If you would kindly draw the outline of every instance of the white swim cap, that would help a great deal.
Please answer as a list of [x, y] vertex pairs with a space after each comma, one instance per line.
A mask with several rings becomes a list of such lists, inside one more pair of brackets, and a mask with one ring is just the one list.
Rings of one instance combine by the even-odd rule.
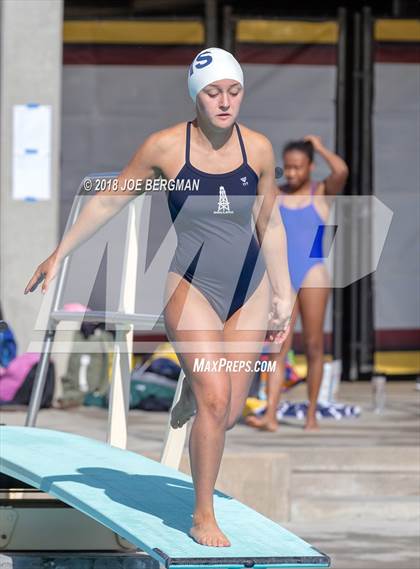
[[190, 66], [188, 74], [188, 87], [191, 98], [195, 103], [197, 94], [207, 85], [215, 81], [226, 79], [237, 80], [243, 87], [244, 83], [243, 73], [240, 65], [233, 55], [228, 51], [218, 48], [213, 47], [201, 51], [195, 58]]

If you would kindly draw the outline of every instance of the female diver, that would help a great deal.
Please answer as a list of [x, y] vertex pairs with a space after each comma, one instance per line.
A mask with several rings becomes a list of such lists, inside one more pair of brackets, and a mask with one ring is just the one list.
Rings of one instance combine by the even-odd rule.
[[[199, 543], [208, 546], [230, 546], [229, 538], [218, 527], [213, 508], [213, 492], [223, 452], [226, 430], [231, 429], [241, 415], [253, 375], [252, 365], [258, 360], [268, 327], [270, 341], [281, 343], [287, 336], [292, 308], [293, 297], [288, 268], [285, 232], [276, 203], [275, 158], [271, 144], [266, 136], [236, 123], [244, 93], [244, 81], [241, 66], [230, 53], [218, 48], [209, 48], [199, 53], [191, 64], [188, 74], [188, 88], [196, 109], [196, 118], [190, 122], [178, 124], [150, 135], [138, 149], [118, 177], [118, 191], [100, 192], [91, 198], [52, 255], [39, 265], [25, 289], [26, 295], [44, 272], [42, 292], [46, 292], [63, 259], [137, 196], [120, 191], [129, 179], [199, 180], [198, 191], [166, 191], [169, 209], [177, 235], [177, 246], [166, 280], [164, 317], [167, 334], [174, 346], [186, 376], [181, 400], [171, 417], [173, 426], [180, 426], [194, 414], [189, 441], [190, 462], [195, 491], [195, 506], [190, 536]], [[204, 372], [193, 368], [198, 355], [213, 363], [219, 361], [222, 356], [232, 364], [230, 371], [209, 365]], [[252, 364], [244, 367], [237, 364], [244, 361]]]

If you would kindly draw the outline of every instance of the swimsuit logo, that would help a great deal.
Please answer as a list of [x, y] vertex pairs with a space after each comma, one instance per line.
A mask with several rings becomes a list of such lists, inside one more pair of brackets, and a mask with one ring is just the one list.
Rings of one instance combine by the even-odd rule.
[[219, 194], [218, 207], [217, 211], [213, 211], [214, 214], [231, 214], [235, 213], [230, 209], [229, 201], [226, 195], [226, 194], [225, 190], [223, 186], [219, 186]]
[[249, 185], [248, 184], [247, 178], [246, 176], [239, 179], [242, 181], [242, 185], [245, 186]]

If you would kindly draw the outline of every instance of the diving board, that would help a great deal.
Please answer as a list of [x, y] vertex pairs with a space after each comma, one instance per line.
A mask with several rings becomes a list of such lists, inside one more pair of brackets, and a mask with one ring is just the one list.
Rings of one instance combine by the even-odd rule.
[[221, 528], [231, 541], [231, 547], [212, 547], [199, 545], [188, 534], [191, 525], [194, 502], [194, 490], [191, 478], [175, 469], [132, 452], [111, 446], [101, 442], [69, 433], [39, 428], [0, 426], [0, 472], [8, 475], [52, 495], [112, 530], [158, 561], [167, 569], [197, 569], [253, 567], [257, 569], [280, 567], [285, 568], [330, 567], [330, 559], [311, 545], [267, 518], [227, 495], [216, 490], [214, 494], [215, 513]]

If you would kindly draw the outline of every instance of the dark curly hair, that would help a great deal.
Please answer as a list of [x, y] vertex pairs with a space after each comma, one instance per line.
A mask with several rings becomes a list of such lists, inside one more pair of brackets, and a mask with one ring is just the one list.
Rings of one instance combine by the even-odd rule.
[[314, 150], [312, 142], [301, 139], [299, 140], [292, 140], [286, 143], [283, 148], [282, 155], [284, 156], [287, 152], [296, 150], [301, 152], [305, 154], [308, 158], [311, 164], [313, 162], [314, 156]]

